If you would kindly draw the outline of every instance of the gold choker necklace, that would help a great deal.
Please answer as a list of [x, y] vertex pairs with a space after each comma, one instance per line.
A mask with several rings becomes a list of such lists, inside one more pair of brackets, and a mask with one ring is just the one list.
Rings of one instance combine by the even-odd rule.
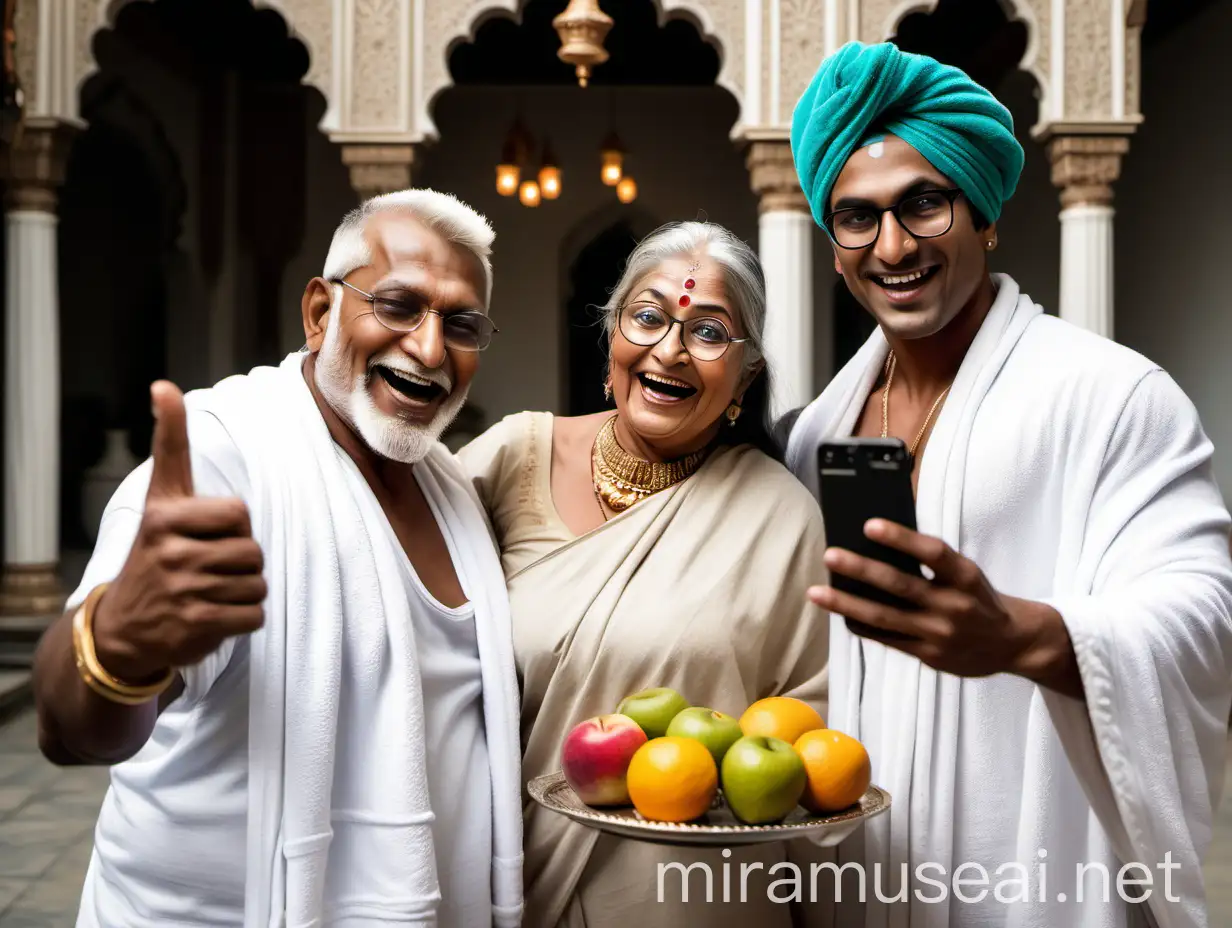
[[592, 452], [592, 477], [598, 498], [614, 511], [621, 512], [643, 499], [683, 480], [695, 472], [708, 455], [710, 449], [702, 449], [678, 460], [660, 463], [647, 461], [631, 455], [620, 446], [615, 435], [615, 416], [611, 416], [604, 424], [596, 437]]

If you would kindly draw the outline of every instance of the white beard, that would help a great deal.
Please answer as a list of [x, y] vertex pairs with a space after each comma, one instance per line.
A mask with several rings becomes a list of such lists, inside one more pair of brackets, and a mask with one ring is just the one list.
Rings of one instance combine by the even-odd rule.
[[[465, 403], [469, 389], [452, 390], [440, 406], [433, 420], [428, 425], [416, 425], [385, 413], [376, 406], [368, 385], [371, 378], [379, 375], [372, 373], [372, 366], [385, 356], [379, 356], [369, 360], [369, 374], [350, 377], [350, 365], [341, 348], [338, 335], [342, 293], [339, 287], [331, 308], [325, 339], [317, 358], [315, 378], [318, 388], [336, 413], [353, 428], [373, 451], [382, 457], [404, 463], [413, 464], [421, 460], [453, 421]], [[424, 368], [394, 348], [387, 354], [395, 371], [410, 369], [423, 378], [444, 382], [442, 373]]]

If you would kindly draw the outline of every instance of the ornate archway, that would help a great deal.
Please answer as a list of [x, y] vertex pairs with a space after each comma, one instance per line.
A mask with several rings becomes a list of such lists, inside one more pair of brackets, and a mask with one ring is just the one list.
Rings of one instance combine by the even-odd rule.
[[[29, 2], [18, 4], [14, 22], [17, 69], [27, 103], [28, 116], [47, 117], [74, 123], [80, 123], [79, 99], [81, 87], [97, 70], [93, 42], [99, 30], [114, 28], [119, 12], [131, 3], [150, 2], [154, 0], [57, 0], [54, 16], [47, 3]], [[310, 63], [304, 82], [317, 88], [327, 100], [334, 99], [336, 86], [333, 57], [334, 4], [317, 0], [252, 0], [253, 8], [274, 10], [281, 16], [291, 37], [305, 45]], [[334, 114], [327, 111], [321, 125], [328, 128]]]
[[[430, 141], [436, 138], [436, 129], [431, 113], [431, 106], [440, 93], [453, 84], [448, 65], [449, 57], [459, 44], [474, 41], [479, 28], [493, 16], [519, 17], [527, 0], [425, 0], [422, 39], [416, 44], [424, 53], [416, 64], [418, 139]], [[661, 26], [667, 18], [682, 18], [691, 22], [706, 41], [718, 48], [721, 64], [716, 84], [729, 92], [737, 101], [740, 113], [732, 130], [733, 137], [740, 135], [745, 127], [757, 122], [756, 116], [751, 120], [746, 103], [751, 87], [755, 92], [761, 85], [760, 72], [750, 81], [749, 69], [745, 67], [748, 17], [745, 0], [652, 0]], [[752, 5], [760, 6], [760, 0], [753, 0]], [[614, 17], [620, 16], [619, 10], [615, 8]]]

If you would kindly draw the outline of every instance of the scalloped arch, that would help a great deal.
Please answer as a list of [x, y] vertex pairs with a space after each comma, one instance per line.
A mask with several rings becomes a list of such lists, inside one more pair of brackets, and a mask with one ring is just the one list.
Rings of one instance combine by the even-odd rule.
[[[479, 27], [494, 16], [504, 16], [518, 21], [526, 0], [425, 0], [427, 7], [425, 15], [422, 49], [436, 49], [426, 55], [417, 110], [420, 137], [436, 139], [438, 133], [431, 111], [439, 94], [454, 85], [448, 67], [448, 58], [459, 44], [474, 41]], [[733, 136], [743, 123], [745, 91], [741, 66], [745, 39], [743, 12], [739, 16], [736, 29], [726, 26], [726, 18], [716, 15], [716, 7], [742, 8], [744, 0], [652, 0], [660, 27], [669, 18], [685, 18], [697, 28], [703, 39], [719, 51], [720, 71], [715, 84], [730, 92], [737, 102], [739, 113], [732, 131]]]
[[[325, 98], [329, 107], [322, 121], [322, 125], [329, 121], [333, 107], [331, 56], [333, 20], [333, 3], [322, 4], [317, 0], [249, 0], [255, 10], [270, 9], [278, 14], [286, 26], [289, 37], [301, 43], [307, 51], [310, 65], [302, 83], [315, 87]], [[73, 85], [71, 97], [72, 116], [78, 116], [79, 94], [86, 81], [99, 71], [93, 52], [94, 37], [102, 29], [112, 29], [121, 10], [132, 3], [148, 3], [154, 0], [78, 0], [74, 40], [75, 47]]]

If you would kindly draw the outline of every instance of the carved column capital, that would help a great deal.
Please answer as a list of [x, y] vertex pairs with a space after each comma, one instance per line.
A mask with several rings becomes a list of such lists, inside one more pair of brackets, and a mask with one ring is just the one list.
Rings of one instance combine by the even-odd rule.
[[410, 187], [415, 150], [414, 144], [359, 144], [345, 143], [342, 147], [342, 161], [349, 169], [351, 185], [362, 201], [378, 195]]
[[51, 213], [56, 213], [59, 186], [64, 182], [69, 150], [78, 130], [70, 124], [54, 120], [31, 120], [20, 126], [9, 151], [4, 178], [7, 186], [6, 207], [11, 210], [32, 210]]
[[746, 164], [750, 173], [750, 186], [759, 198], [759, 213], [778, 211], [809, 212], [809, 205], [798, 180], [788, 139], [752, 140], [746, 155]]
[[1048, 151], [1052, 166], [1052, 183], [1061, 190], [1060, 199], [1063, 207], [1083, 205], [1111, 205], [1114, 198], [1113, 184], [1119, 177], [1122, 156], [1128, 152], [1129, 139], [1120, 135], [1088, 136], [1060, 135], [1048, 141]]

